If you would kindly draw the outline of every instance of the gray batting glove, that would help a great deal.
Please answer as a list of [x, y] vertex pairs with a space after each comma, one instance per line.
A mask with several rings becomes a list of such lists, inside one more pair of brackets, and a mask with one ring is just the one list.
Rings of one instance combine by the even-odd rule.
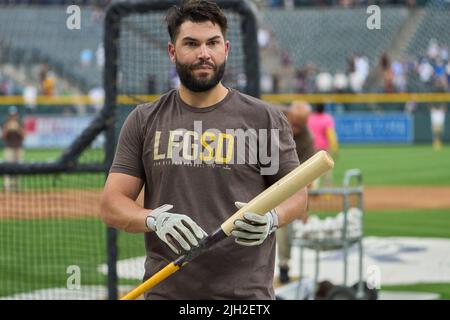
[[179, 254], [183, 251], [188, 251], [199, 245], [199, 241], [208, 235], [206, 232], [194, 222], [191, 218], [186, 215], [168, 212], [174, 206], [166, 204], [151, 211], [146, 220], [146, 225], [150, 230], [155, 231], [159, 238], [169, 246], [174, 253]]
[[[264, 242], [265, 239], [278, 228], [278, 215], [275, 209], [274, 209], [263, 215], [261, 215], [249, 212], [244, 213], [244, 220], [239, 219], [234, 222], [234, 228], [231, 234], [236, 238], [235, 242], [244, 246], [252, 246], [259, 245]], [[240, 209], [247, 204], [240, 202], [235, 202], [235, 206]]]

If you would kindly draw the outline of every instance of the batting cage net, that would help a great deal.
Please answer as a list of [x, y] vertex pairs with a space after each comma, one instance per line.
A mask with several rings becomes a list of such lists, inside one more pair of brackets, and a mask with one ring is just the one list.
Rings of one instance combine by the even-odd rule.
[[[167, 55], [168, 35], [164, 18], [166, 10], [180, 1], [115, 2], [110, 7], [2, 6], [0, 12], [0, 80], [3, 97], [0, 97], [0, 119], [2, 128], [0, 174], [0, 299], [114, 299], [142, 280], [145, 253], [143, 236], [120, 233], [113, 229], [107, 229], [99, 217], [101, 191], [114, 154], [115, 141], [125, 118], [138, 103], [150, 101], [177, 85], [176, 75]], [[229, 19], [229, 39], [233, 43], [229, 57], [225, 83], [255, 96], [259, 95], [258, 56], [255, 19], [252, 5], [245, 1], [220, 1]], [[74, 18], [80, 13], [80, 21]]]
[[[68, 29], [66, 7], [12, 6], [1, 6], [0, 13], [0, 81], [1, 85], [0, 110], [0, 120], [2, 128], [0, 174], [0, 299], [61, 299], [106, 298], [106, 272], [101, 269], [106, 260], [105, 226], [99, 221], [99, 197], [105, 178], [105, 119], [98, 99], [71, 99], [72, 95], [89, 94], [88, 87], [95, 88], [101, 86], [101, 72], [93, 61], [80, 65], [79, 52], [95, 52], [101, 40], [102, 24], [94, 21], [74, 30]], [[92, 10], [81, 11], [81, 21], [90, 21]]]
[[[0, 141], [0, 299], [115, 299], [142, 281], [145, 251], [143, 236], [124, 233], [106, 227], [99, 217], [101, 192], [113, 157], [118, 134], [125, 118], [137, 104], [156, 100], [159, 95], [180, 84], [167, 53], [168, 36], [164, 20], [165, 11], [179, 0], [114, 2], [107, 8], [100, 6], [57, 6], [0, 4], [0, 119], [2, 134]], [[401, 118], [387, 119], [382, 127], [369, 127], [383, 132], [382, 141], [407, 143], [431, 141], [430, 112], [422, 107], [440, 103], [449, 104], [450, 66], [449, 62], [450, 28], [450, 7], [447, 2], [435, 0], [414, 7], [380, 5], [378, 13], [363, 6], [344, 8], [331, 5], [318, 7], [312, 6], [278, 9], [260, 5], [265, 1], [222, 0], [218, 2], [225, 11], [229, 20], [228, 39], [231, 45], [224, 81], [226, 85], [277, 104], [290, 104], [299, 94], [310, 103], [325, 102], [335, 115], [347, 115], [354, 111], [369, 111], [371, 116], [402, 111]], [[341, 211], [341, 196], [327, 196], [317, 191], [311, 198], [311, 213], [320, 215], [329, 212], [334, 215]], [[367, 138], [366, 126], [356, 117], [351, 120], [352, 128], [343, 120], [339, 138], [342, 143], [355, 142], [355, 131]], [[433, 91], [434, 95], [403, 96], [409, 93], [427, 94]], [[330, 202], [338, 203], [334, 208], [323, 207]], [[364, 93], [381, 93], [376, 99]], [[444, 139], [450, 140], [450, 131], [446, 130]], [[342, 98], [329, 94], [348, 94]], [[357, 206], [352, 198], [350, 207]]]
[[[112, 87], [106, 89], [106, 96], [118, 103], [116, 122], [117, 133], [128, 113], [138, 104], [154, 99], [160, 94], [174, 88], [178, 88], [179, 81], [175, 68], [168, 57], [167, 50], [167, 45], [170, 39], [164, 19], [166, 10], [180, 1], [154, 1], [145, 3], [133, 2], [125, 4], [119, 3], [111, 8], [108, 15], [111, 19], [107, 25], [106, 33], [111, 35], [110, 44], [105, 46], [107, 54], [106, 62], [112, 64], [110, 70], [107, 69], [107, 83], [117, 83], [116, 88]], [[252, 95], [259, 96], [259, 62], [256, 19], [254, 8], [249, 1], [218, 1], [219, 5], [223, 8], [227, 17], [229, 26], [227, 37], [231, 44], [231, 49], [227, 62], [227, 66], [223, 81], [225, 85], [235, 88]], [[136, 285], [142, 281], [143, 274], [144, 256], [122, 261], [117, 264], [117, 275], [118, 279], [128, 278], [134, 280]], [[110, 241], [109, 252], [113, 252], [114, 244]], [[121, 232], [117, 238], [123, 237]], [[122, 249], [127, 251], [129, 247]]]

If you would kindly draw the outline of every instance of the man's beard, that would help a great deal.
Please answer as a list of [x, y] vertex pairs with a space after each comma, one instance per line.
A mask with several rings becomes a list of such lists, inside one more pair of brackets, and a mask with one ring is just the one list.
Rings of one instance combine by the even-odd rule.
[[[191, 91], [196, 92], [202, 92], [207, 91], [215, 87], [222, 79], [224, 75], [226, 63], [225, 61], [222, 65], [215, 66], [208, 62], [200, 62], [192, 65], [182, 64], [176, 61], [176, 69], [181, 82], [185, 87]], [[193, 73], [194, 69], [204, 64], [209, 66], [212, 68], [213, 74], [210, 78], [208, 77], [201, 78], [195, 77]]]

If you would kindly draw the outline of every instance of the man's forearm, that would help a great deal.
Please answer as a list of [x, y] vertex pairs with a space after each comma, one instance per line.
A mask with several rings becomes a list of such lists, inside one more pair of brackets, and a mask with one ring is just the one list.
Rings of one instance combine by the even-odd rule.
[[278, 214], [278, 221], [279, 227], [286, 225], [296, 219], [300, 219], [305, 220], [306, 218], [307, 202], [308, 196], [307, 192], [307, 188], [304, 188], [299, 191], [286, 200], [277, 207], [276, 210]]
[[149, 232], [145, 222], [150, 210], [140, 206], [133, 200], [121, 194], [117, 194], [117, 195], [106, 197], [102, 199], [101, 208], [101, 216], [103, 221], [108, 225], [127, 232], [134, 233]]

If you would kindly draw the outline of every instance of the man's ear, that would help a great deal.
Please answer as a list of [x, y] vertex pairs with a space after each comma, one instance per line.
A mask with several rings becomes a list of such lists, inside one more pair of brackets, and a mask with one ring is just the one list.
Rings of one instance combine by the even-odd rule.
[[230, 48], [230, 43], [227, 39], [225, 42], [225, 52], [226, 54], [225, 61], [227, 61]]
[[175, 46], [170, 40], [168, 43], [168, 51], [169, 57], [173, 64], [177, 63], [176, 62], [175, 51]]

